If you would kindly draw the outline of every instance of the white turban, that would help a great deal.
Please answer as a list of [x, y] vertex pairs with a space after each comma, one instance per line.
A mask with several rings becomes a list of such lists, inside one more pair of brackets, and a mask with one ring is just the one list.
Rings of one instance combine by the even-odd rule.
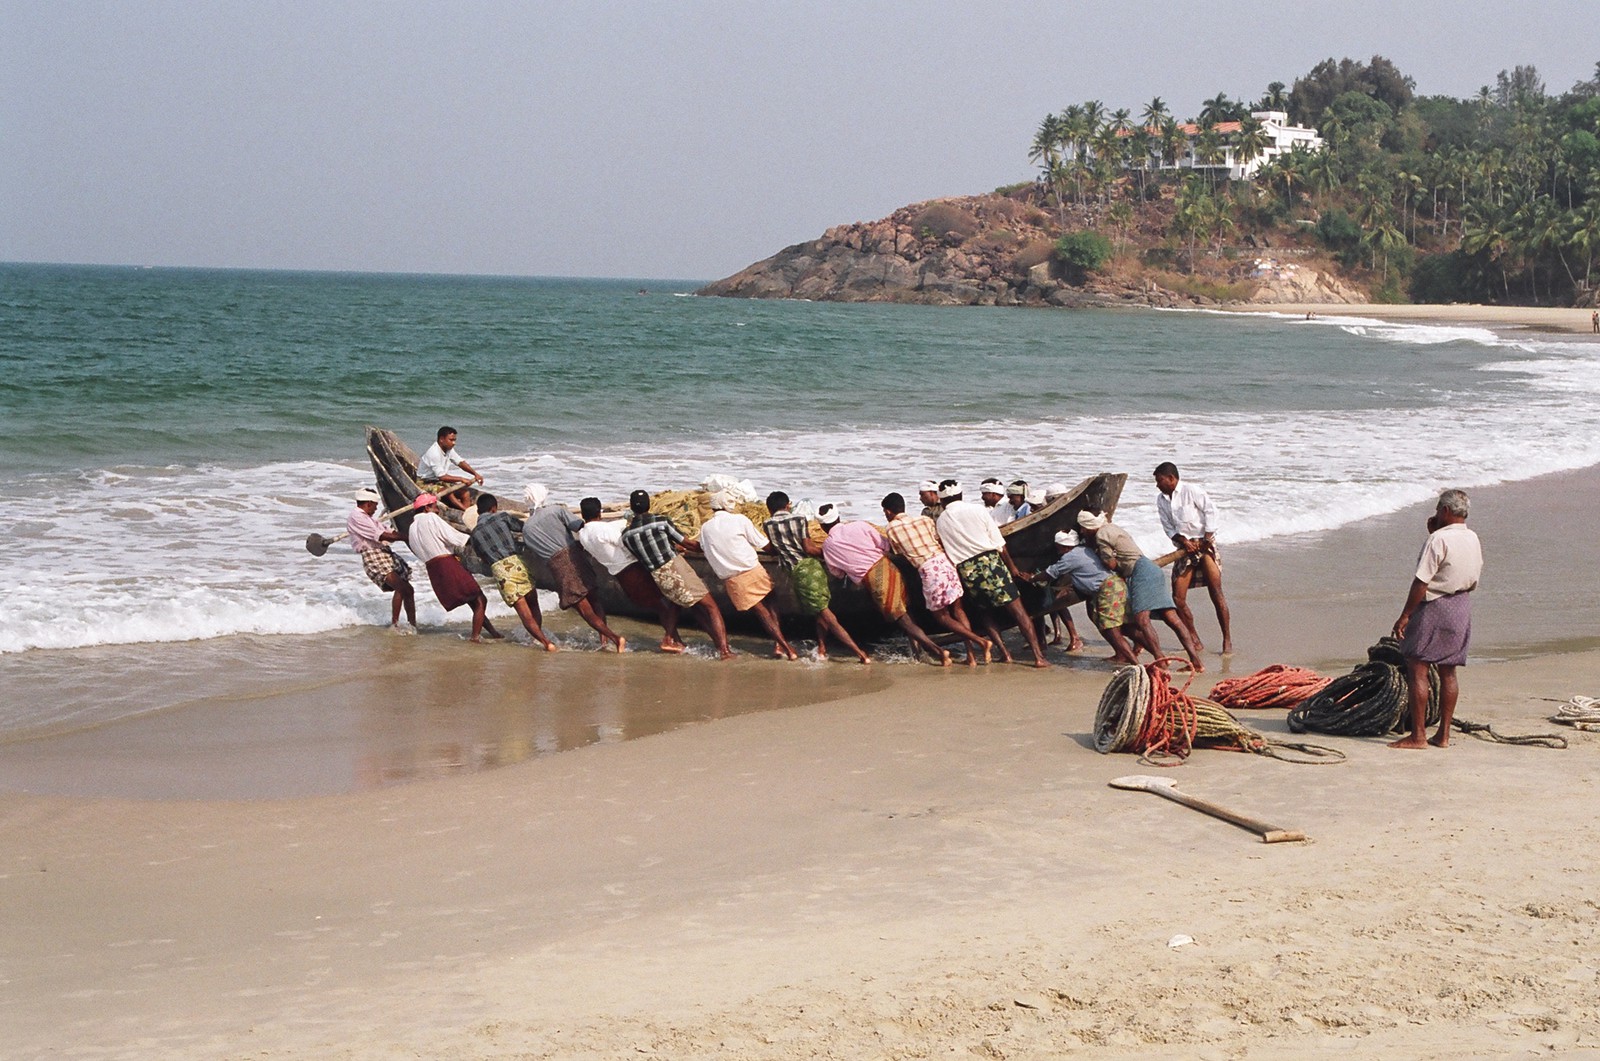
[[724, 490], [712, 493], [709, 497], [709, 505], [713, 511], [727, 511], [732, 509], [734, 505], [733, 499], [729, 492]]
[[1068, 492], [1068, 488], [1064, 483], [1058, 482], [1053, 482], [1046, 485], [1044, 489], [1044, 497], [1046, 501], [1051, 500]]
[[964, 492], [959, 481], [952, 481], [949, 485], [940, 487], [938, 491], [940, 499], [949, 499], [960, 495]]
[[1108, 524], [1109, 520], [1105, 515], [1097, 514], [1085, 509], [1078, 514], [1077, 521], [1078, 525], [1082, 528], [1089, 531], [1097, 531]]
[[1035, 488], [1028, 491], [1026, 495], [1026, 500], [1029, 505], [1036, 508], [1046, 504], [1046, 495], [1043, 490]]
[[817, 517], [820, 524], [825, 528], [830, 527], [839, 522], [840, 516], [836, 506], [830, 502], [819, 507], [817, 511]]
[[531, 511], [540, 507], [545, 504], [549, 497], [549, 490], [543, 483], [528, 483], [524, 493], [524, 498], [528, 508]]
[[1058, 532], [1054, 535], [1054, 542], [1061, 547], [1070, 549], [1079, 545], [1080, 541], [1079, 537], [1076, 531], [1069, 530]]
[[1011, 483], [1007, 488], [1007, 493], [1026, 496], [1028, 491], [1028, 483], [1022, 480], [1018, 480]]
[[918, 487], [919, 492], [937, 492], [938, 488], [937, 482], [933, 480], [923, 480]]

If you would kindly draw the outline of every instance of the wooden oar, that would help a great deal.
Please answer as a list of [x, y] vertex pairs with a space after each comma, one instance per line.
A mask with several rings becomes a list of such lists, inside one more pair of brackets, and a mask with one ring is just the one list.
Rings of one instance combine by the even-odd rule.
[[1209, 801], [1177, 791], [1176, 781], [1170, 778], [1145, 775], [1128, 775], [1111, 780], [1109, 784], [1116, 788], [1151, 792], [1173, 801], [1239, 826], [1259, 835], [1265, 843], [1304, 841], [1308, 839], [1302, 832], [1286, 830], [1227, 809]]
[[[306, 539], [305, 546], [308, 552], [319, 557], [325, 554], [331, 545], [349, 536], [347, 531], [329, 538], [313, 532]], [[413, 511], [416, 507], [414, 503], [382, 514], [377, 517], [380, 522]], [[461, 483], [433, 495], [437, 498], [441, 498], [471, 485], [471, 483]]]

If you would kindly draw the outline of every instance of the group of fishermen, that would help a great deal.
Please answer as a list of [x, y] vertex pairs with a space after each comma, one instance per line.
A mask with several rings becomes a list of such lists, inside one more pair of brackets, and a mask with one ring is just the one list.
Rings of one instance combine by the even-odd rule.
[[[1233, 647], [1215, 540], [1217, 511], [1204, 491], [1182, 482], [1170, 461], [1155, 469], [1160, 520], [1178, 549], [1171, 584], [1125, 531], [1100, 513], [1082, 512], [1076, 529], [1055, 534], [1056, 561], [1039, 571], [1024, 571], [1014, 562], [999, 528], [1068, 492], [1058, 483], [1036, 492], [1024, 481], [985, 480], [972, 503], [957, 479], [925, 480], [919, 486], [920, 513], [910, 514], [900, 492], [882, 498], [883, 524], [842, 518], [835, 504], [823, 504], [813, 517], [795, 511], [789, 495], [775, 490], [766, 499], [767, 516], [759, 529], [727, 490], [710, 494], [711, 515], [690, 540], [666, 515], [652, 512], [649, 492], [633, 491], [627, 520], [606, 518], [599, 498], [583, 498], [576, 516], [537, 482], [525, 488], [526, 518], [503, 512], [493, 493], [468, 494], [483, 478], [455, 449], [457, 431], [446, 425], [416, 467], [423, 488], [405, 536], [378, 521], [379, 494], [369, 488], [358, 492], [346, 526], [369, 580], [392, 593], [391, 624], [398, 628], [401, 611], [415, 629], [415, 603], [408, 565], [389, 546], [402, 540], [425, 565], [433, 591], [446, 611], [472, 606], [472, 641], [503, 637], [486, 615], [487, 598], [459, 556], [469, 545], [490, 568], [505, 604], [515, 611], [529, 635], [549, 652], [558, 648], [545, 632], [529, 558], [548, 568], [561, 609], [574, 609], [607, 645], [623, 652], [627, 639], [611, 629], [596, 589], [594, 563], [603, 566], [638, 609], [656, 612], [662, 627], [661, 651], [681, 654], [680, 615], [689, 609], [724, 660], [733, 656], [720, 606], [685, 555], [702, 555], [737, 612], [748, 612], [772, 639], [776, 658], [798, 658], [768, 600], [774, 588], [760, 557], [771, 553], [789, 577], [799, 608], [814, 621], [818, 658], [825, 658], [830, 637], [865, 664], [872, 661], [832, 611], [832, 579], [846, 580], [866, 590], [881, 616], [905, 634], [915, 651], [949, 667], [953, 657], [913, 619], [902, 562], [915, 571], [927, 612], [938, 626], [964, 643], [966, 664], [1014, 659], [999, 633], [1002, 618], [1018, 626], [1036, 667], [1048, 667], [1043, 646], [1060, 641], [1061, 630], [1046, 638], [1050, 623], [1064, 623], [1070, 651], [1083, 645], [1065, 608], [1079, 598], [1119, 662], [1134, 663], [1140, 649], [1164, 658], [1151, 615], [1171, 626], [1195, 670], [1204, 670], [1186, 596], [1192, 583], [1208, 587], [1228, 653]], [[438, 515], [443, 502], [460, 508], [470, 529], [464, 533]]]

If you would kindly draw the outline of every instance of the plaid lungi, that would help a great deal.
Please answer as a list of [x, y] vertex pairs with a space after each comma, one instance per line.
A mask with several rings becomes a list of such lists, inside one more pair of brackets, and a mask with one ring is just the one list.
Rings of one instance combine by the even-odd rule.
[[386, 546], [362, 549], [359, 555], [366, 575], [375, 585], [382, 589], [389, 590], [394, 589], [386, 583], [390, 575], [397, 575], [400, 582], [409, 582], [410, 571], [409, 565]]

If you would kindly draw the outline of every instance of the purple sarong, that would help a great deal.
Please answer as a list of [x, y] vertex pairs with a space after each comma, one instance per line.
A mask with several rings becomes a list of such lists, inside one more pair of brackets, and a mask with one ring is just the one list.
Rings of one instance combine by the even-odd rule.
[[1462, 592], [1421, 603], [1408, 622], [1401, 647], [1402, 654], [1408, 658], [1439, 665], [1465, 665], [1471, 625], [1471, 592]]

